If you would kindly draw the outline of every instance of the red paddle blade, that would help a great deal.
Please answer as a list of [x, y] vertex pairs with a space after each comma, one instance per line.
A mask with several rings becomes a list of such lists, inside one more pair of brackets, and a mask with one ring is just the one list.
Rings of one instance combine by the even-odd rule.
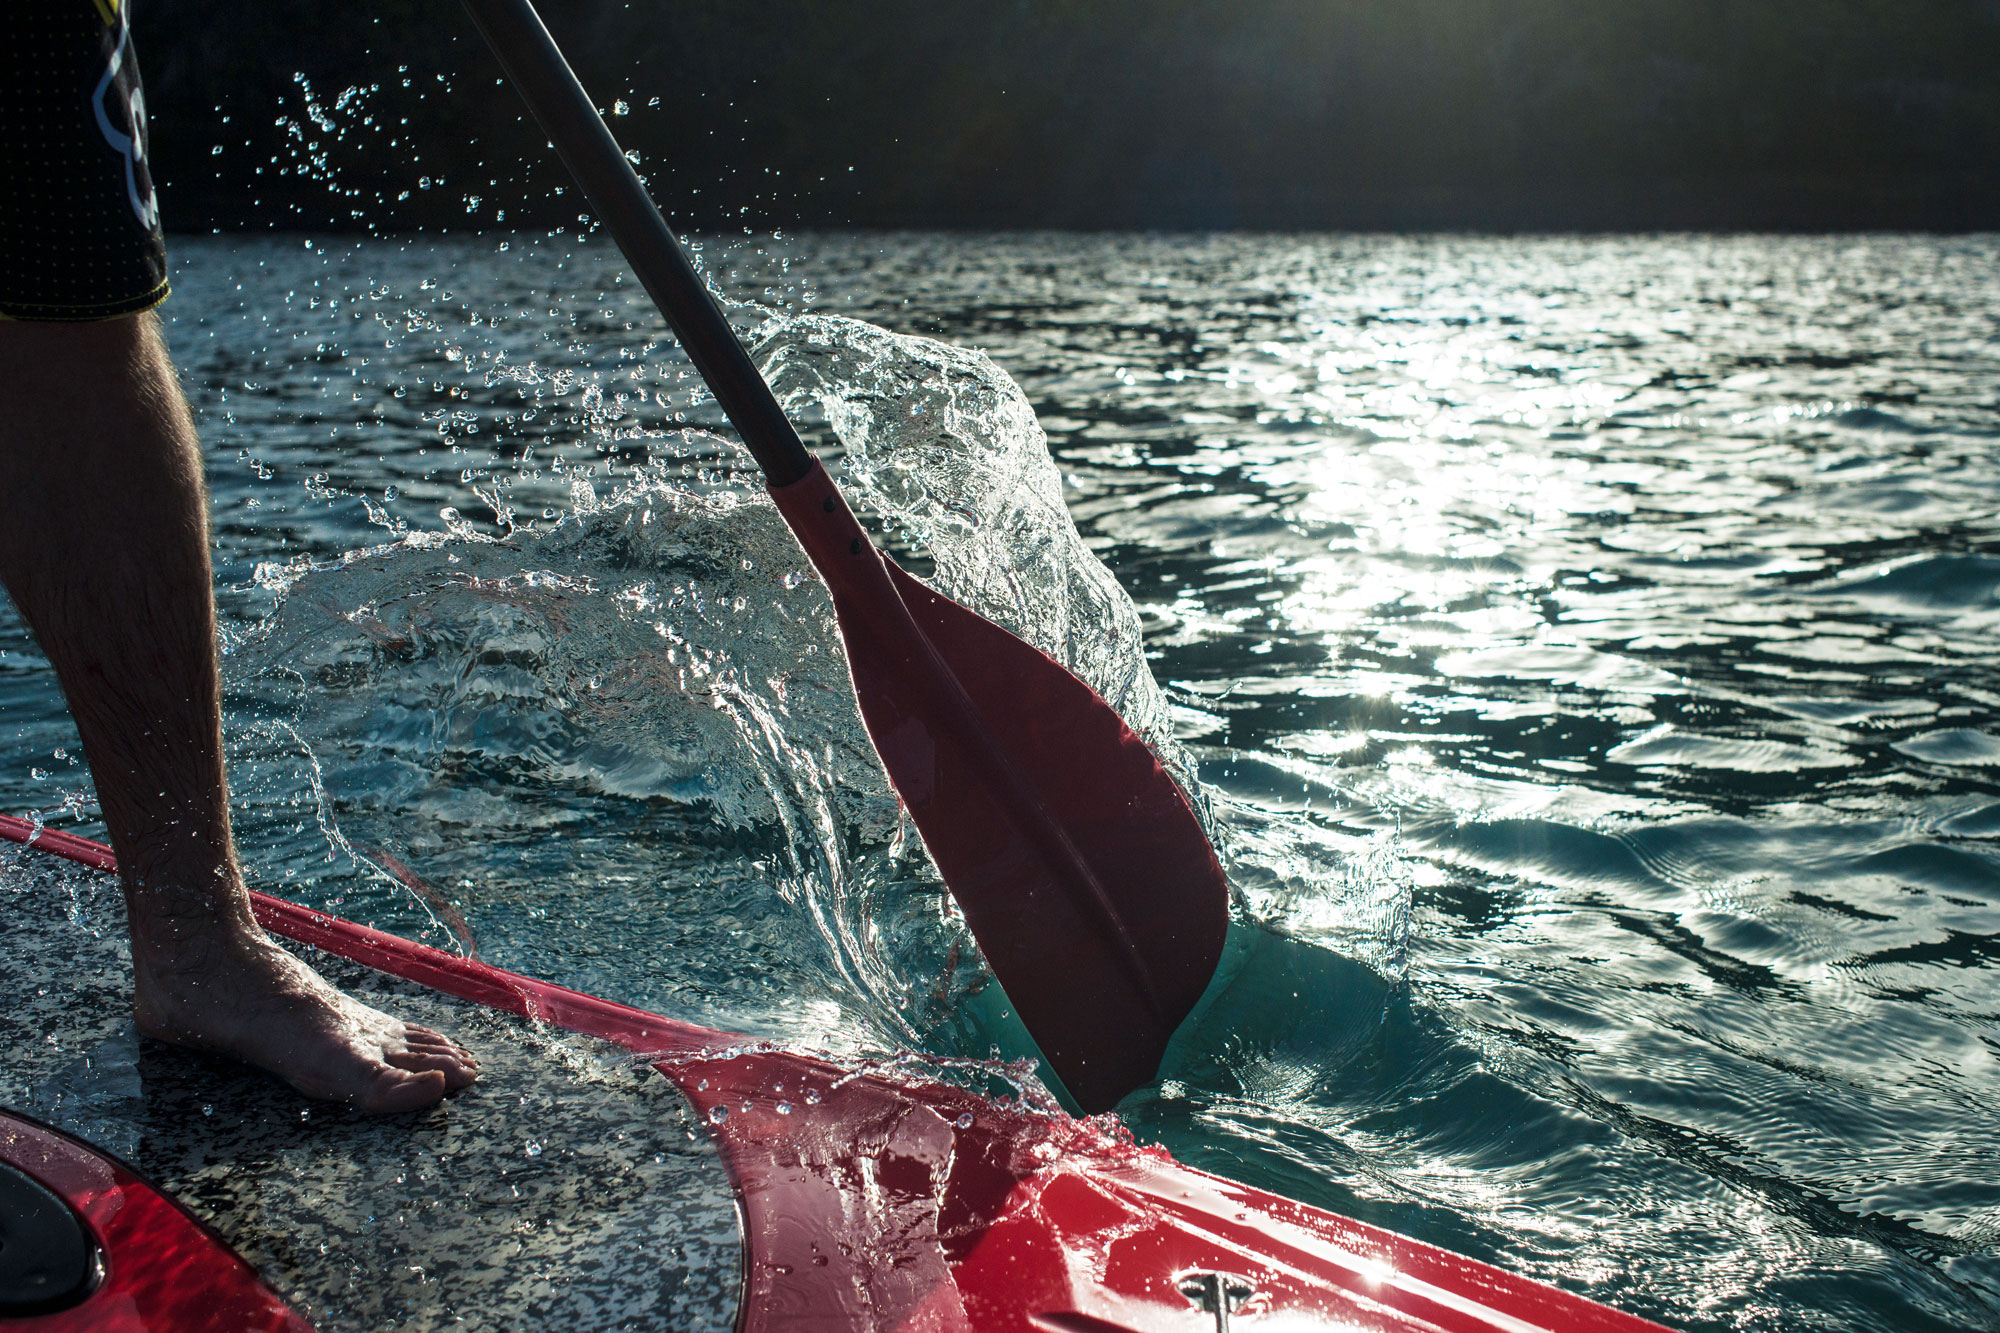
[[1086, 1112], [1099, 1113], [1154, 1077], [1169, 1038], [1206, 988], [1220, 955], [1227, 925], [1227, 887], [1216, 857], [1186, 797], [1149, 749], [1093, 690], [1039, 650], [911, 577], [875, 550], [821, 465], [771, 494], [832, 593], [861, 713], [892, 782], [1016, 1012], [1071, 1095]]

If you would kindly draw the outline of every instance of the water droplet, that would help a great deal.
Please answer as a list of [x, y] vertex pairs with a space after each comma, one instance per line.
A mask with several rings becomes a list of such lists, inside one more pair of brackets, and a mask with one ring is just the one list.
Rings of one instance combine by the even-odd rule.
[[726, 1106], [719, 1104], [710, 1109], [709, 1116], [711, 1123], [720, 1124], [727, 1119], [729, 1112]]
[[625, 101], [621, 99], [614, 102], [613, 111], [614, 116], [624, 116], [629, 114], [630, 110], [630, 105]]
[[201, 1107], [201, 1111], [204, 1116], [212, 1116], [214, 1112], [213, 1104], [204, 1103]]
[[789, 1102], [781, 1101], [776, 1104], [774, 1108], [779, 1115], [783, 1116], [790, 1115], [794, 1109]]
[[528, 1157], [539, 1157], [543, 1151], [543, 1145], [531, 1141], [525, 1145], [525, 1152]]
[[955, 1122], [957, 1127], [962, 1130], [971, 1128], [974, 1122], [974, 1116], [969, 1112], [964, 1112], [959, 1115]]
[[821, 1093], [817, 1090], [808, 1090], [805, 1094], [804, 1099], [808, 1105], [819, 1105], [821, 1101]]

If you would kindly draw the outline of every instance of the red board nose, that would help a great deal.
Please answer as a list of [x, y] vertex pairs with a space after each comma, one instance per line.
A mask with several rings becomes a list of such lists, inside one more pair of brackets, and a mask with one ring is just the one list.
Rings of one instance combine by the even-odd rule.
[[84, 1233], [90, 1270], [82, 1285], [40, 1308], [0, 1309], [0, 1328], [28, 1333], [176, 1333], [227, 1329], [234, 1333], [312, 1333], [312, 1328], [261, 1281], [255, 1271], [218, 1238], [145, 1180], [75, 1139], [30, 1120], [0, 1111], [0, 1165], [12, 1168], [61, 1201]]

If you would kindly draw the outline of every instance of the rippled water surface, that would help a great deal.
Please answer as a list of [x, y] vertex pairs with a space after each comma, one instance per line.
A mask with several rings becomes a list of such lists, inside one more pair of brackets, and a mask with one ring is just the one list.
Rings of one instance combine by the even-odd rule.
[[[1171, 747], [1207, 803], [1245, 917], [1290, 938], [1172, 1079], [1129, 1103], [1127, 1120], [1186, 1160], [1509, 1266], [1688, 1329], [2000, 1328], [2000, 461], [2000, 242], [1972, 239], [1513, 239], [812, 236], [707, 247], [722, 287], [784, 313], [847, 317], [989, 355], [991, 362], [840, 321], [740, 319], [890, 541], [948, 587], [1062, 655]], [[718, 419], [611, 255], [533, 238], [412, 241], [180, 241], [169, 332], [211, 454], [241, 838], [255, 867], [283, 892], [624, 1000], [841, 1051], [987, 1052], [957, 1003], [980, 977], [855, 723], [823, 596], [730, 446], [700, 433]], [[0, 801], [89, 827], [93, 812], [53, 681], [9, 610], [0, 629]]]

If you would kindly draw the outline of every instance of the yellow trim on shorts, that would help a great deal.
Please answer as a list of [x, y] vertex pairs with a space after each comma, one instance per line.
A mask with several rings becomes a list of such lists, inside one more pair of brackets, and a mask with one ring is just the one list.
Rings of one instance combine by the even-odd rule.
[[120, 9], [122, 0], [92, 0], [102, 20], [107, 27], [115, 27], [118, 22], [118, 13]]

